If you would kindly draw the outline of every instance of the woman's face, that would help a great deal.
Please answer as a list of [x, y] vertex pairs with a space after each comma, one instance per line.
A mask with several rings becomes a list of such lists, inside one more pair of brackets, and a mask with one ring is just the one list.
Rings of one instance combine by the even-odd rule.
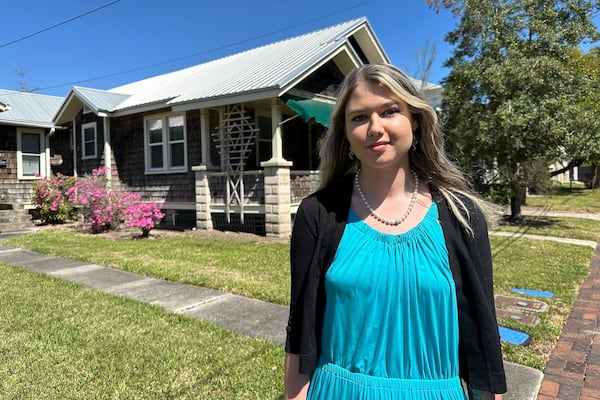
[[408, 168], [409, 164], [408, 153], [411, 147], [413, 139], [413, 130], [417, 128], [418, 124], [413, 118], [406, 103], [392, 95], [390, 91], [374, 83], [368, 82], [360, 82], [350, 96], [345, 109], [345, 132], [351, 148], [355, 155], [360, 161], [362, 170], [373, 169], [383, 170], [387, 169], [396, 170], [401, 167]]

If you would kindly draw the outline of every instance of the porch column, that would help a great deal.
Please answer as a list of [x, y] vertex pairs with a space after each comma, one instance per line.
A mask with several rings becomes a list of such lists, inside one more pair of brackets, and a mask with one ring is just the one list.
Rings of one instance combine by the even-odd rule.
[[283, 145], [281, 124], [282, 118], [282, 108], [280, 104], [277, 99], [272, 99], [271, 106], [272, 135], [272, 156], [271, 161], [284, 160], [283, 155]]
[[195, 174], [195, 196], [196, 202], [195, 206], [196, 212], [196, 228], [209, 231], [213, 229], [211, 214], [211, 199], [208, 175], [208, 170], [206, 165], [202, 164], [197, 166], [193, 166], [192, 170]]
[[78, 176], [77, 167], [77, 145], [76, 147], [77, 141], [77, 129], [76, 120], [75, 117], [72, 121], [72, 134], [73, 166], [73, 176], [76, 177]]
[[260, 163], [264, 170], [265, 211], [265, 225], [266, 235], [276, 237], [285, 238], [289, 238], [291, 234], [291, 204], [290, 171], [292, 162], [281, 159], [277, 160], [271, 160]]
[[209, 115], [209, 109], [201, 109], [200, 112], [201, 143], [201, 159], [203, 164], [207, 166], [211, 166], [210, 155], [210, 138]]
[[104, 166], [106, 169], [105, 175], [110, 185], [113, 171], [112, 166], [112, 152], [110, 136], [110, 122], [109, 118], [102, 113], [98, 113], [103, 116], [103, 123], [104, 145]]

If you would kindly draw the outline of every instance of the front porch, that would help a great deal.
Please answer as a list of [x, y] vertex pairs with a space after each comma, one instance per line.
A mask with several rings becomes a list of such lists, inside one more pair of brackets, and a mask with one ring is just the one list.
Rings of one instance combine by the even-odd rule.
[[292, 163], [285, 161], [280, 162], [266, 162], [262, 164], [264, 170], [246, 171], [236, 177], [232, 177], [226, 172], [213, 172], [203, 165], [191, 167], [195, 174], [196, 208], [196, 228], [206, 230], [231, 230], [244, 231], [268, 236], [290, 237], [293, 218], [302, 199], [317, 189], [319, 182], [318, 171], [302, 170], [291, 170]]

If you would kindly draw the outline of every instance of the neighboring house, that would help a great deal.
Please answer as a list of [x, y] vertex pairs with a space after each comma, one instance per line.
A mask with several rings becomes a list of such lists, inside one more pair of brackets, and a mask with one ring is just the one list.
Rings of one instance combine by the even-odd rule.
[[55, 112], [45, 136], [51, 136], [51, 154], [64, 162], [52, 170], [80, 177], [99, 167], [107, 167], [107, 176], [113, 186], [141, 194], [145, 199], [164, 202], [165, 224], [209, 230], [213, 229], [247, 231], [279, 237], [289, 237], [294, 215], [301, 199], [315, 189], [317, 184], [317, 142], [324, 132], [333, 106], [335, 89], [352, 69], [364, 63], [390, 63], [388, 58], [365, 18], [360, 18], [300, 36], [267, 45], [181, 70], [135, 82], [108, 90], [74, 87]]
[[52, 120], [65, 99], [60, 97], [5, 90], [0, 89], [0, 204], [29, 204], [32, 193], [33, 182], [41, 176], [49, 175], [53, 163], [60, 163], [48, 149], [52, 144], [52, 137], [57, 130]]
[[[592, 177], [592, 167], [588, 165], [584, 165], [582, 166], [577, 166], [573, 167], [569, 170], [560, 174], [556, 175], [551, 178], [552, 181], [562, 184], [583, 183], [587, 185], [591, 185]], [[550, 165], [550, 172], [556, 171], [564, 168], [566, 166], [558, 162]]]
[[412, 79], [413, 82], [416, 88], [423, 93], [424, 97], [438, 113], [441, 109], [443, 98], [443, 88], [441, 85], [432, 83], [417, 79]]

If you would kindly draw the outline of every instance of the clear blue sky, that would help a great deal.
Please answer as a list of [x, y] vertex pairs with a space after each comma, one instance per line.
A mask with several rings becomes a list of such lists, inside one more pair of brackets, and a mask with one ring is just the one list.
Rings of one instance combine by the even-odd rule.
[[[454, 26], [455, 21], [447, 11], [437, 14], [426, 6], [424, 0], [304, 0], [300, 1], [248, 0], [210, 1], [186, 0], [122, 0], [110, 5], [114, 0], [3, 1], [0, 11], [2, 21], [0, 35], [0, 89], [18, 90], [21, 78], [16, 71], [25, 71], [25, 81], [29, 87], [40, 88], [37, 93], [65, 96], [72, 85], [104, 89], [183, 68], [363, 16], [367, 17], [381, 43], [393, 63], [411, 72], [416, 70], [416, 50], [424, 48], [428, 39], [437, 45], [437, 56], [430, 80], [437, 82], [447, 74], [440, 66], [450, 53], [443, 36]], [[100, 10], [25, 39], [20, 39], [103, 6]], [[93, 79], [112, 74], [103, 79]]]
[[416, 51], [424, 48], [428, 42], [437, 46], [437, 54], [429, 81], [438, 82], [448, 74], [442, 65], [452, 51], [443, 38], [458, 22], [444, 9], [438, 15], [426, 6], [424, 0], [304, 0], [300, 1], [248, 0], [210, 1], [188, 0], [53, 0], [31, 0], [27, 1], [4, 1], [0, 9], [2, 24], [0, 35], [0, 89], [18, 90], [21, 79], [17, 71], [25, 71], [24, 80], [29, 87], [38, 88], [37, 93], [65, 96], [72, 85], [105, 89], [183, 68], [363, 16], [367, 18], [391, 61], [411, 74], [417, 70]]

